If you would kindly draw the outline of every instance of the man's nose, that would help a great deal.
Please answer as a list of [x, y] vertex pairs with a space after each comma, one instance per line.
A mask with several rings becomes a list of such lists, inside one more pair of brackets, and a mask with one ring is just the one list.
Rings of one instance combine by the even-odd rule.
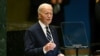
[[49, 19], [51, 16], [49, 13], [48, 15]]

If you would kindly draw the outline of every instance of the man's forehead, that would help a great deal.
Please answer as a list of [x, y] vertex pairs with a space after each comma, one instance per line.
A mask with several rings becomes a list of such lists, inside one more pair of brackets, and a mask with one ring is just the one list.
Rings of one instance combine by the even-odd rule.
[[44, 12], [48, 11], [52, 11], [53, 10], [52, 7], [51, 7], [45, 6], [47, 7], [44, 7], [40, 10]]

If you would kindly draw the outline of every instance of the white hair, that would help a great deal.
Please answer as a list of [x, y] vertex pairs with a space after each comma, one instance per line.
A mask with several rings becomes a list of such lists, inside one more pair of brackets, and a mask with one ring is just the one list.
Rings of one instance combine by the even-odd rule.
[[40, 4], [40, 6], [38, 8], [38, 13], [40, 13], [42, 9], [46, 6], [49, 7], [47, 6], [52, 7], [52, 5], [48, 3], [44, 3]]

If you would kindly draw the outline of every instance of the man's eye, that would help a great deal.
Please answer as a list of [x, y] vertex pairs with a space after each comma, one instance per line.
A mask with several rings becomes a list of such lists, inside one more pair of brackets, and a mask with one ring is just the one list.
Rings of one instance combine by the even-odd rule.
[[44, 14], [48, 14], [50, 13], [46, 13]]

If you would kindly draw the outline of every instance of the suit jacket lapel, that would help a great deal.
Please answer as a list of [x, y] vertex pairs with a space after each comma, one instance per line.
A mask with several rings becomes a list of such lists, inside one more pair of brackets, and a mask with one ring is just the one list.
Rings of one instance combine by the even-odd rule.
[[[38, 28], [37, 28], [38, 31], [40, 36], [41, 37], [47, 42], [49, 41], [46, 39], [46, 37], [39, 23], [37, 24]], [[47, 40], [47, 41], [46, 40]]]

